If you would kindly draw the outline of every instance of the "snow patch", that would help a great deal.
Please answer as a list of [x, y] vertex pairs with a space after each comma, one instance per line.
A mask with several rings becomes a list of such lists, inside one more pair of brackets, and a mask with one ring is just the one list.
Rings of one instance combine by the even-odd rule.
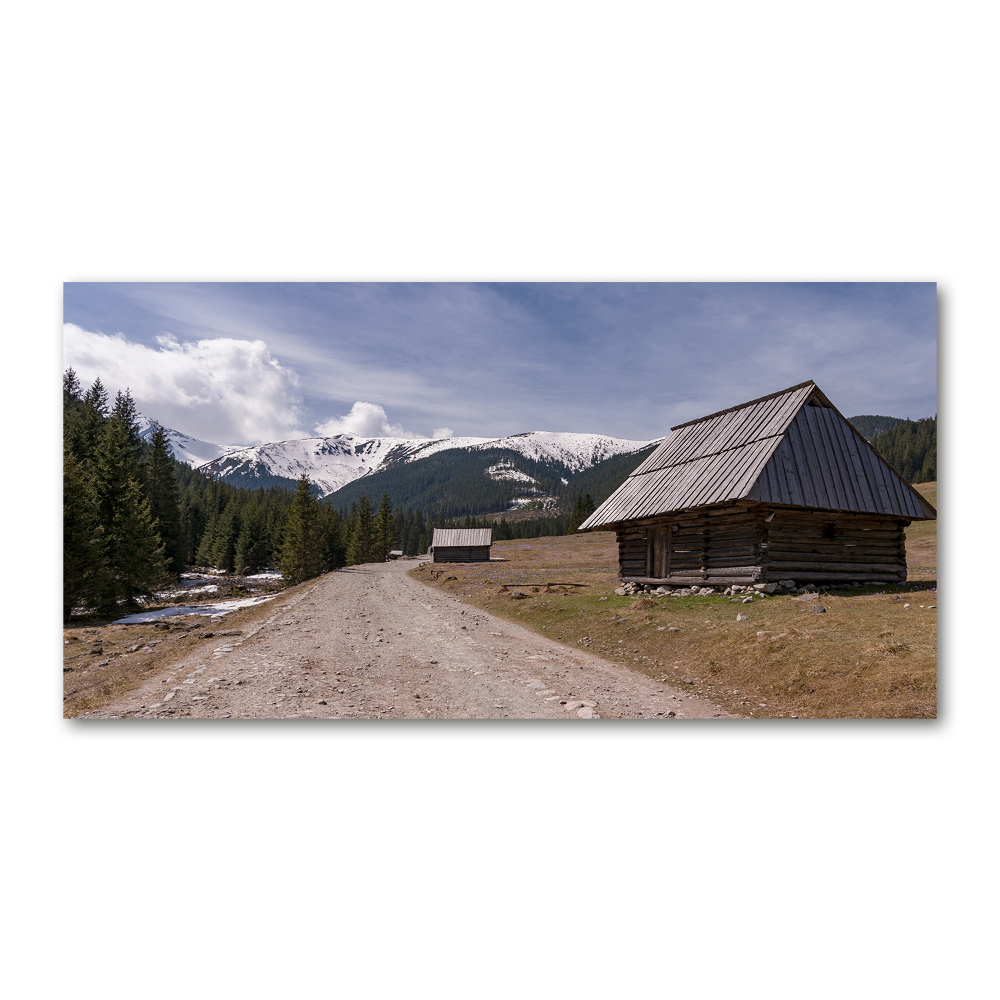
[[530, 483], [538, 483], [537, 479], [513, 467], [513, 463], [509, 461], [502, 461], [484, 470], [488, 476], [496, 481], [507, 480]]
[[114, 624], [145, 623], [176, 616], [187, 615], [209, 616], [213, 618], [220, 617], [236, 609], [250, 606], [274, 599], [277, 595], [271, 595], [262, 597], [254, 597], [211, 604], [204, 604], [175, 607], [153, 611], [137, 613], [118, 620]]

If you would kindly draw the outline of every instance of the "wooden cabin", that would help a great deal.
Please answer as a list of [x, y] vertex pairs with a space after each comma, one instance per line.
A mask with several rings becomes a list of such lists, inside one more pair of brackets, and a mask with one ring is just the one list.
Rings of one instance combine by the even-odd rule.
[[492, 528], [472, 528], [450, 529], [434, 528], [431, 550], [433, 562], [462, 562], [489, 561], [492, 538]]
[[904, 529], [913, 521], [936, 518], [936, 510], [881, 457], [812, 381], [673, 427], [670, 435], [579, 528], [616, 531], [621, 578], [639, 584], [726, 586], [794, 580], [798, 583], [901, 582], [907, 578]]

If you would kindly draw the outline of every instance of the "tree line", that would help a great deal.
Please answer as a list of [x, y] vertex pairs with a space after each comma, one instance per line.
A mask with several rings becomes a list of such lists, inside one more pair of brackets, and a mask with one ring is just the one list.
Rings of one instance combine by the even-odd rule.
[[64, 548], [63, 614], [67, 621], [75, 607], [105, 615], [132, 610], [191, 566], [212, 567], [241, 575], [277, 566], [290, 584], [348, 564], [385, 558], [397, 540], [396, 523], [409, 527], [406, 515], [394, 514], [387, 494], [376, 509], [367, 496], [341, 509], [318, 501], [307, 480], [299, 481], [294, 492], [279, 488], [241, 489], [219, 481], [175, 460], [164, 428], [155, 426], [148, 442], [141, 438], [135, 404], [128, 390], [118, 392], [112, 405], [99, 377], [85, 393], [73, 369], [64, 372], [63, 510]]
[[346, 565], [385, 560], [393, 550], [411, 556], [428, 551], [436, 527], [472, 526], [491, 527], [497, 540], [572, 532], [595, 507], [590, 495], [578, 495], [573, 509], [557, 516], [513, 521], [500, 518], [450, 518], [441, 512], [426, 513], [418, 507], [394, 508], [387, 491], [376, 506], [367, 491], [338, 506], [329, 498], [320, 501], [305, 475], [290, 490], [278, 488], [243, 489], [212, 478], [174, 459], [165, 429], [156, 424], [148, 441], [141, 439], [136, 406], [128, 390], [118, 392], [112, 405], [99, 377], [85, 393], [73, 369], [64, 372], [64, 436], [63, 459], [64, 569], [63, 610], [66, 621], [76, 607], [106, 615], [134, 609], [189, 567], [209, 567], [244, 575], [276, 566], [290, 585]]

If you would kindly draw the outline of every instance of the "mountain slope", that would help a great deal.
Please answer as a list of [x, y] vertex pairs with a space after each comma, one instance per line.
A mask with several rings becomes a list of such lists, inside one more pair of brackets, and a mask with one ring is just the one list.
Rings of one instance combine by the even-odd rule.
[[[171, 428], [163, 427], [175, 458], [179, 461], [195, 467], [211, 461], [231, 451], [236, 446], [226, 446], [198, 440]], [[147, 417], [140, 414], [137, 419], [140, 437], [147, 442], [152, 436], [155, 422]]]
[[[601, 435], [548, 432], [528, 432], [500, 439], [466, 438], [437, 439], [363, 438], [348, 435], [277, 442], [246, 448], [232, 449], [201, 467], [203, 471], [235, 485], [248, 486], [290, 484], [304, 474], [318, 487], [321, 495], [329, 495], [362, 478], [410, 464], [422, 464], [447, 456], [444, 466], [437, 460], [432, 468], [440, 471], [456, 460], [462, 468], [474, 468], [493, 483], [507, 482], [497, 495], [517, 480], [528, 490], [528, 482], [519, 475], [559, 483], [568, 476], [578, 473], [617, 455], [633, 453], [649, 444]], [[442, 472], [429, 473], [403, 478], [418, 481], [441, 477]], [[461, 456], [474, 456], [469, 466]], [[487, 475], [486, 470], [494, 465], [498, 467]]]
[[597, 504], [611, 493], [660, 442], [653, 442], [631, 452], [616, 454], [575, 470], [548, 455], [538, 461], [510, 448], [491, 446], [442, 452], [419, 461], [394, 465], [353, 481], [331, 495], [329, 499], [337, 506], [348, 505], [365, 491], [375, 502], [386, 491], [395, 504], [449, 517], [494, 514], [529, 506], [551, 514], [567, 509], [575, 495], [590, 493]]

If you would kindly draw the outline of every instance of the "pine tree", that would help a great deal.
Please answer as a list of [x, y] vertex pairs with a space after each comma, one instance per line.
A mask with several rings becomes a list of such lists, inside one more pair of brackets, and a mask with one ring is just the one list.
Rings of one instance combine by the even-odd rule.
[[322, 529], [324, 540], [324, 552], [323, 571], [328, 572], [344, 566], [346, 561], [346, 547], [343, 522], [339, 513], [331, 505], [324, 505], [322, 509]]
[[107, 417], [107, 395], [98, 377], [84, 395], [80, 405], [71, 407], [66, 420], [66, 439], [79, 461], [86, 465], [91, 463], [94, 459]]
[[64, 451], [63, 504], [63, 621], [69, 620], [73, 606], [77, 604], [94, 605], [100, 601], [102, 582], [106, 568], [103, 541], [103, 530], [100, 525], [97, 499], [91, 479], [84, 467], [70, 451]]
[[308, 478], [304, 474], [298, 481], [286, 523], [280, 564], [282, 574], [289, 583], [294, 584], [316, 576], [321, 572], [324, 553], [323, 548], [324, 539], [320, 529], [318, 504], [313, 496]]
[[133, 474], [127, 426], [122, 419], [108, 419], [104, 424], [94, 460], [94, 482], [100, 522], [103, 528], [107, 564], [106, 585], [102, 603], [105, 610], [114, 610], [121, 601], [133, 607], [138, 597], [149, 596], [155, 586], [165, 581], [168, 576], [163, 556], [163, 548], [153, 520], [148, 501], [144, 496], [139, 481]]
[[367, 493], [362, 493], [352, 507], [352, 528], [349, 538], [347, 554], [347, 561], [349, 565], [355, 565], [370, 562], [375, 558], [375, 516], [370, 498]]
[[392, 511], [391, 503], [388, 493], [384, 493], [375, 518], [373, 556], [375, 561], [384, 562], [388, 557], [389, 553], [395, 546], [397, 539], [395, 521]]
[[146, 470], [146, 488], [152, 515], [157, 523], [157, 528], [164, 546], [165, 557], [169, 570], [176, 575], [184, 569], [185, 557], [178, 485], [169, 441], [163, 427], [156, 424], [151, 438], [149, 454]]
[[110, 416], [110, 420], [119, 422], [124, 429], [125, 443], [125, 457], [130, 477], [141, 483], [145, 478], [145, 447], [139, 432], [136, 407], [128, 388], [124, 392], [120, 391], [116, 394], [115, 403]]

